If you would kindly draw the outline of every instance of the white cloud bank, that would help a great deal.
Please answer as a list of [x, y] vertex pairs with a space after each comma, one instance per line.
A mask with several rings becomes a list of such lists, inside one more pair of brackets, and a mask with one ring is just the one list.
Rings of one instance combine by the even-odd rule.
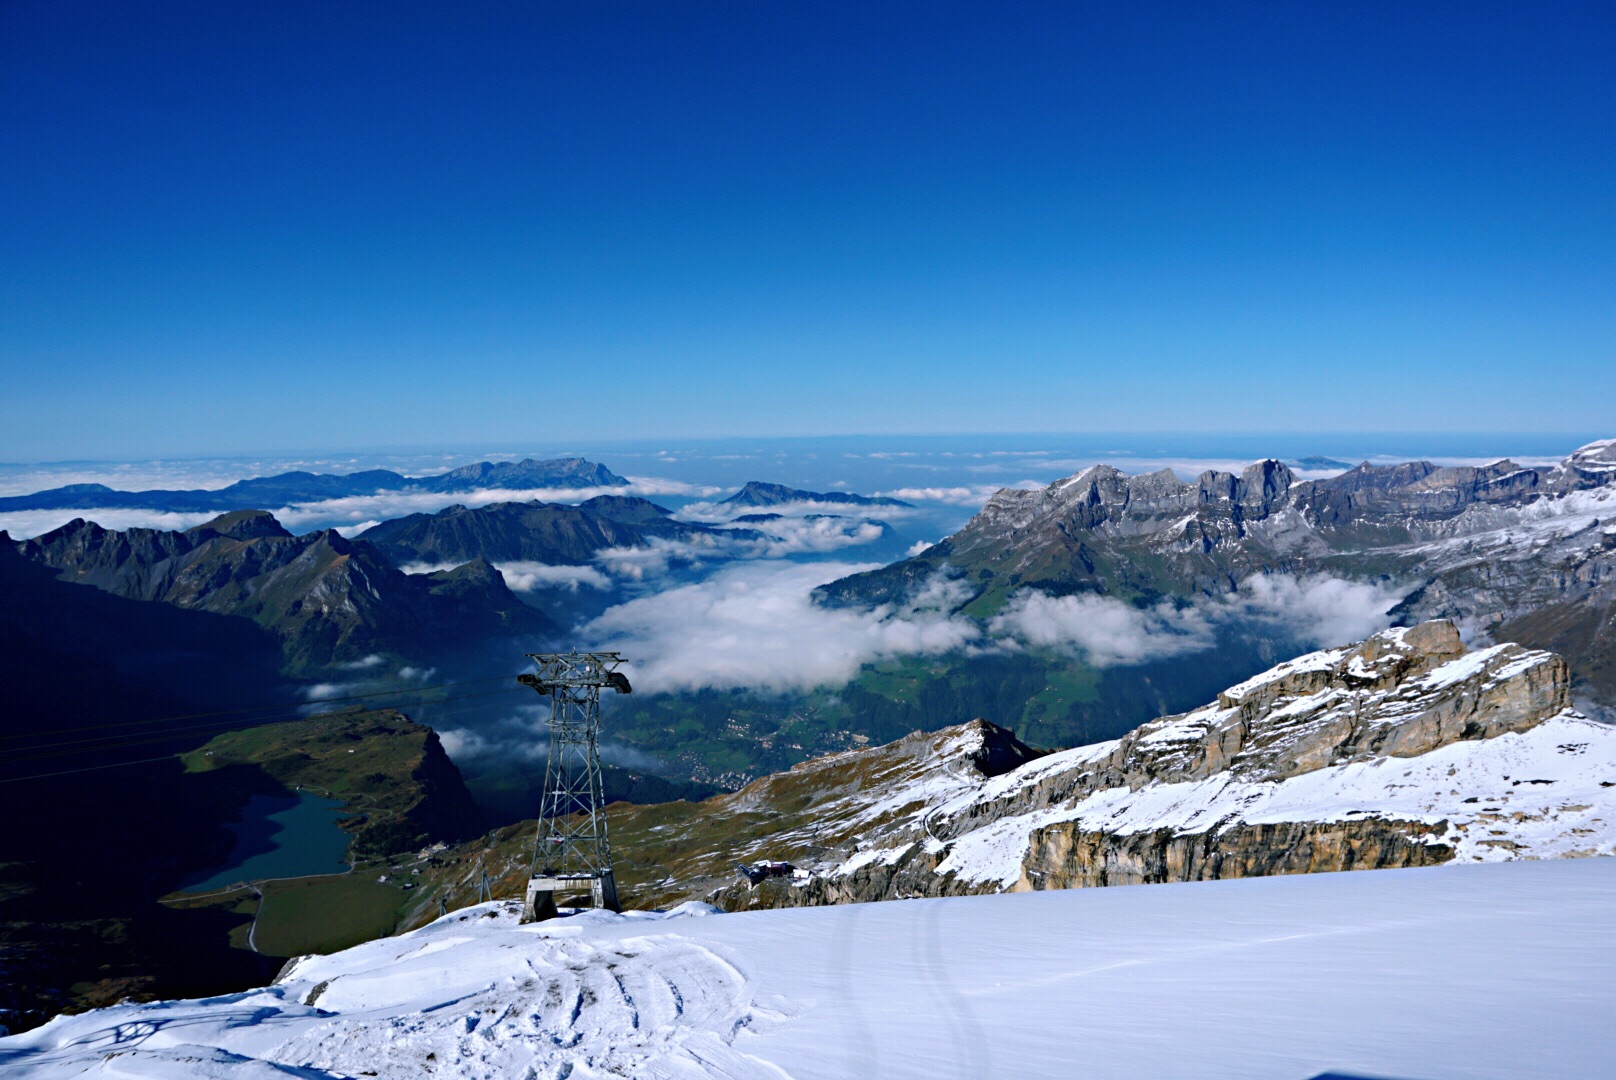
[[1005, 487], [1011, 487], [1032, 490], [1041, 489], [1046, 484], [1033, 480], [1024, 480], [1011, 484], [983, 484], [960, 486], [905, 487], [878, 492], [883, 496], [914, 503], [928, 503], [979, 508], [995, 493]]
[[844, 684], [867, 662], [907, 655], [937, 655], [963, 648], [979, 638], [981, 630], [971, 621], [948, 616], [947, 610], [963, 598], [952, 583], [938, 582], [926, 595], [900, 613], [884, 608], [871, 612], [825, 609], [811, 603], [812, 588], [846, 575], [874, 568], [874, 564], [816, 563], [748, 563], [722, 569], [704, 581], [627, 601], [581, 627], [580, 635], [605, 648], [618, 649], [637, 659], [629, 674], [639, 691], [660, 692], [706, 688], [749, 688], [778, 691]]
[[77, 518], [92, 521], [108, 529], [119, 531], [137, 528], [183, 531], [217, 517], [216, 512], [184, 513], [128, 509], [69, 509], [59, 510], [17, 511], [0, 513], [0, 529], [9, 532], [13, 539], [29, 539], [48, 533]]
[[1010, 638], [1036, 647], [1081, 649], [1094, 667], [1140, 663], [1204, 649], [1214, 644], [1214, 627], [1203, 611], [1194, 607], [1178, 609], [1168, 602], [1144, 610], [1111, 597], [1088, 594], [1055, 597], [1036, 590], [1026, 590], [1015, 595], [1002, 613], [989, 621], [989, 631], [995, 638]]
[[[705, 501], [689, 503], [677, 510], [674, 515], [677, 519], [708, 524], [728, 524], [741, 517], [759, 515], [773, 515], [784, 519], [818, 516], [849, 517], [862, 516], [884, 520], [898, 520], [914, 515], [917, 511], [912, 507], [803, 500], [767, 506], [739, 506]], [[780, 524], [776, 521], [763, 523], [737, 522], [738, 527], [755, 527]]]
[[[778, 560], [797, 555], [821, 554], [878, 541], [885, 531], [878, 522], [842, 518], [784, 519], [747, 527], [761, 536], [733, 534], [723, 531], [680, 539], [652, 538], [646, 545], [605, 548], [594, 553], [594, 565], [559, 565], [528, 561], [494, 563], [513, 592], [529, 592], [541, 588], [561, 588], [577, 594], [582, 588], [610, 590], [615, 581], [651, 582], [675, 569], [699, 569], [708, 565], [740, 560]], [[424, 574], [453, 569], [460, 563], [413, 562], [398, 567], [406, 574]]]
[[1090, 595], [1055, 597], [1032, 590], [1018, 594], [1002, 613], [985, 624], [950, 614], [970, 595], [963, 581], [937, 576], [914, 602], [898, 610], [883, 606], [872, 611], [822, 608], [811, 601], [813, 587], [872, 567], [838, 563], [745, 563], [722, 569], [704, 581], [629, 600], [580, 627], [579, 635], [595, 647], [621, 650], [636, 660], [630, 677], [643, 692], [745, 688], [779, 692], [845, 684], [866, 664], [906, 656], [933, 656], [961, 650], [1036, 647], [1069, 650], [1097, 667], [1121, 666], [1173, 658], [1213, 647], [1220, 629], [1262, 623], [1304, 645], [1336, 645], [1360, 639], [1389, 623], [1387, 613], [1401, 595], [1391, 588], [1328, 577], [1258, 576], [1229, 597], [1184, 605], [1164, 603], [1143, 610], [1114, 598]]
[[1220, 628], [1241, 622], [1265, 624], [1308, 646], [1337, 645], [1359, 640], [1389, 625], [1388, 613], [1404, 592], [1382, 584], [1354, 582], [1325, 575], [1297, 576], [1273, 574], [1252, 576], [1228, 597], [1182, 605], [1166, 602], [1142, 609], [1115, 598], [1088, 594], [1054, 597], [1034, 589], [1020, 592], [989, 624], [989, 634], [1033, 646], [1070, 648], [1081, 652], [1096, 667], [1144, 663], [1211, 648]]

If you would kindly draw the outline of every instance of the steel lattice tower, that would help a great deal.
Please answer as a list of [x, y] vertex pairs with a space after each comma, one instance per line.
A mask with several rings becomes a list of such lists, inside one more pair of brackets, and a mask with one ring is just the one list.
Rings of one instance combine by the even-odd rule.
[[596, 906], [619, 911], [604, 813], [603, 781], [598, 745], [600, 691], [605, 687], [624, 694], [632, 692], [626, 676], [616, 670], [623, 660], [615, 652], [574, 653], [530, 654], [539, 671], [518, 676], [519, 681], [552, 700], [549, 749], [531, 873], [524, 911], [525, 922], [548, 918], [556, 913], [556, 893], [588, 889]]

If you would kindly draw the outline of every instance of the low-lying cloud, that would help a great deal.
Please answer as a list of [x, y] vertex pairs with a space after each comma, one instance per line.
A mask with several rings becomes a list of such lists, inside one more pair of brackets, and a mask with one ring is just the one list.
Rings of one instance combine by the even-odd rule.
[[509, 588], [518, 592], [530, 592], [538, 588], [564, 589], [575, 594], [584, 588], [607, 590], [612, 587], [612, 581], [604, 572], [592, 566], [553, 565], [536, 562], [519, 561], [497, 565]]
[[979, 508], [994, 494], [1006, 487], [1030, 490], [1040, 489], [1047, 485], [1035, 480], [1025, 479], [1009, 484], [984, 484], [961, 486], [904, 487], [880, 492], [882, 496], [918, 503], [928, 503]]
[[[439, 735], [443, 749], [460, 766], [482, 766], [491, 762], [507, 764], [516, 763], [531, 765], [543, 761], [548, 755], [550, 706], [522, 706], [514, 713], [479, 727], [463, 726], [442, 730]], [[654, 755], [621, 742], [604, 742], [599, 745], [600, 756], [606, 764], [638, 772], [659, 772], [667, 766]]]
[[1320, 647], [1340, 645], [1360, 640], [1390, 625], [1389, 613], [1408, 591], [1383, 583], [1356, 582], [1323, 574], [1303, 576], [1268, 574], [1249, 577], [1229, 604], [1234, 615], [1278, 624], [1300, 643]]
[[635, 477], [627, 486], [565, 487], [518, 489], [489, 488], [457, 493], [414, 492], [384, 492], [372, 495], [352, 496], [278, 508], [272, 512], [286, 527], [295, 532], [310, 528], [340, 526], [397, 518], [417, 513], [435, 513], [455, 504], [475, 508], [502, 502], [543, 502], [575, 504], [603, 495], [707, 497], [722, 489], [656, 477]]
[[853, 518], [823, 516], [808, 518], [785, 518], [746, 526], [764, 534], [764, 540], [740, 540], [742, 557], [763, 558], [782, 558], [800, 554], [819, 554], [874, 542], [882, 537], [884, 530], [879, 522]]
[[1403, 596], [1403, 591], [1382, 583], [1355, 582], [1327, 575], [1262, 574], [1247, 579], [1235, 594], [1178, 605], [1169, 600], [1143, 609], [1112, 597], [1087, 594], [1054, 597], [1037, 590], [1020, 591], [989, 625], [990, 636], [1031, 646], [1073, 649], [1096, 667], [1136, 664], [1166, 659], [1212, 647], [1220, 630], [1239, 624], [1262, 624], [1302, 645], [1331, 646], [1359, 640], [1391, 624], [1388, 613]]
[[677, 510], [674, 515], [677, 519], [708, 524], [727, 524], [740, 517], [763, 514], [775, 515], [782, 519], [822, 516], [840, 517], [865, 516], [887, 520], [900, 520], [916, 514], [915, 508], [891, 505], [874, 505], [813, 500], [801, 500], [759, 507], [704, 501], [690, 503]]
[[[611, 589], [613, 582], [604, 572], [594, 566], [557, 565], [526, 561], [512, 561], [492, 565], [500, 572], [509, 588], [516, 592], [529, 592], [541, 588], [562, 589], [575, 594], [582, 588]], [[398, 569], [407, 574], [429, 574], [453, 569], [464, 564], [415, 562], [401, 565]]]
[[1401, 593], [1391, 587], [1323, 576], [1258, 575], [1228, 597], [1139, 608], [1112, 597], [1089, 595], [1054, 597], [1033, 589], [1017, 594], [1001, 613], [984, 624], [953, 613], [971, 594], [965, 582], [938, 573], [908, 605], [863, 611], [819, 607], [810, 598], [815, 586], [874, 567], [854, 564], [757, 562], [724, 567], [705, 580], [628, 600], [580, 627], [578, 634], [595, 647], [621, 650], [635, 660], [630, 676], [644, 693], [741, 688], [778, 692], [846, 684], [866, 664], [908, 656], [1029, 648], [1068, 650], [1097, 667], [1127, 666], [1184, 656], [1213, 647], [1224, 630], [1257, 624], [1300, 644], [1322, 646], [1356, 641], [1385, 626]]
[[388, 662], [381, 654], [370, 654], [356, 660], [335, 664], [335, 669], [347, 673], [343, 678], [304, 685], [296, 692], [306, 703], [298, 711], [306, 715], [321, 712], [329, 702], [368, 695], [383, 695], [420, 687], [429, 682], [437, 671], [432, 667], [403, 666], [392, 672], [385, 672]]
[[136, 528], [183, 531], [219, 516], [216, 512], [186, 513], [128, 509], [68, 509], [64, 510], [16, 511], [0, 513], [0, 530], [5, 530], [15, 539], [29, 539], [48, 533], [78, 518], [92, 521], [108, 529], [120, 531]]
[[989, 633], [996, 638], [1012, 639], [1035, 647], [1080, 649], [1089, 663], [1097, 667], [1139, 663], [1207, 649], [1215, 642], [1214, 626], [1203, 610], [1194, 607], [1178, 608], [1166, 602], [1144, 610], [1114, 598], [1090, 594], [1054, 596], [1035, 590], [1026, 590], [1014, 596], [1002, 613], [989, 621]]
[[629, 673], [637, 688], [646, 692], [744, 688], [781, 691], [845, 684], [866, 663], [907, 655], [938, 655], [966, 647], [981, 635], [976, 624], [947, 614], [963, 597], [951, 583], [941, 581], [901, 612], [883, 608], [868, 612], [821, 608], [811, 601], [812, 588], [849, 574], [875, 568], [875, 563], [744, 563], [720, 570], [706, 580], [625, 602], [584, 625], [578, 634], [601, 648], [619, 649], [637, 660]]

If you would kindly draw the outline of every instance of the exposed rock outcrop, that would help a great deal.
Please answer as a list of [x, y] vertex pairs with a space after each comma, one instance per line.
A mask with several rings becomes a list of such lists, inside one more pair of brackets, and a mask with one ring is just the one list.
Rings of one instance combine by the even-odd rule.
[[[754, 821], [790, 824], [772, 833], [755, 827], [732, 857], [788, 859], [803, 872], [755, 887], [732, 879], [709, 896], [729, 908], [849, 902], [892, 898], [1426, 865], [1450, 861], [1616, 853], [1616, 730], [1571, 711], [1567, 666], [1555, 655], [1507, 643], [1467, 652], [1452, 623], [1436, 622], [1382, 632], [1356, 645], [1309, 654], [1231, 688], [1200, 709], [1150, 722], [1120, 740], [1016, 761], [1005, 771], [977, 767], [983, 745], [1010, 737], [985, 723], [813, 762], [751, 785], [718, 812], [755, 814]], [[836, 778], [822, 798], [797, 802], [810, 775], [818, 786]], [[685, 844], [715, 840], [691, 830]]]
[[1419, 823], [1373, 818], [1346, 821], [1273, 823], [1235, 826], [1221, 832], [1181, 834], [1169, 828], [1121, 835], [1054, 824], [1033, 832], [1016, 889], [1025, 890], [1175, 882], [1301, 873], [1393, 868], [1439, 864], [1453, 858], [1454, 847], [1441, 842], [1446, 823], [1430, 826]]

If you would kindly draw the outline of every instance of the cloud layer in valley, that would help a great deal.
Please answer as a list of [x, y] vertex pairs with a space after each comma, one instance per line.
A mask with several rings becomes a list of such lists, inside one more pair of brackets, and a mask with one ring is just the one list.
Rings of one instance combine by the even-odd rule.
[[[794, 556], [819, 555], [880, 540], [886, 531], [879, 522], [839, 517], [782, 518], [737, 529], [734, 535], [723, 531], [680, 539], [652, 538], [644, 545], [606, 548], [596, 552], [590, 565], [559, 565], [528, 561], [499, 562], [494, 564], [514, 592], [531, 592], [537, 589], [562, 589], [577, 594], [581, 589], [608, 590], [619, 582], [638, 583], [651, 587], [674, 570], [701, 570], [735, 561], [788, 559]], [[407, 574], [424, 574], [453, 569], [460, 564], [449, 562], [413, 562], [398, 567]]]
[[183, 513], [130, 509], [69, 509], [65, 510], [16, 511], [0, 513], [0, 530], [5, 530], [15, 539], [29, 539], [52, 531], [78, 518], [92, 521], [108, 529], [120, 531], [136, 528], [183, 531], [219, 516], [215, 512]]
[[1181, 605], [1167, 601], [1143, 609], [1112, 597], [1084, 594], [1055, 597], [1036, 590], [1021, 591], [989, 624], [990, 635], [1032, 646], [1065, 648], [1082, 653], [1096, 667], [1144, 663], [1211, 648], [1220, 629], [1242, 623], [1261, 624], [1301, 645], [1330, 646], [1359, 640], [1390, 624], [1388, 614], [1404, 592], [1380, 583], [1355, 582], [1326, 575], [1297, 576], [1274, 574], [1249, 577], [1233, 595]]
[[964, 582], [937, 574], [909, 606], [862, 611], [820, 607], [810, 597], [816, 586], [870, 566], [823, 562], [806, 564], [746, 563], [723, 568], [705, 580], [620, 603], [580, 628], [579, 635], [595, 647], [617, 649], [635, 658], [635, 685], [647, 692], [745, 688], [779, 692], [845, 684], [866, 664], [899, 657], [1027, 647], [1067, 650], [1098, 667], [1124, 666], [1171, 658], [1211, 648], [1224, 628], [1256, 624], [1301, 645], [1333, 645], [1357, 640], [1389, 624], [1387, 613], [1401, 596], [1394, 588], [1327, 577], [1256, 576], [1230, 596], [1180, 606], [1168, 602], [1142, 609], [1113, 598], [1089, 595], [1054, 597], [1030, 589], [1017, 595], [1001, 613], [984, 624], [951, 613], [970, 596]]
[[822, 608], [811, 601], [812, 588], [843, 576], [874, 568], [874, 563], [744, 563], [720, 570], [707, 580], [632, 600], [611, 609], [582, 627], [579, 635], [601, 648], [619, 649], [636, 659], [631, 675], [638, 689], [653, 692], [714, 688], [749, 688], [773, 691], [796, 690], [848, 682], [866, 662], [906, 655], [938, 655], [968, 646], [981, 635], [975, 623], [948, 615], [949, 609], [964, 598], [957, 585], [941, 580], [910, 606], [897, 613], [885, 608], [870, 612]]

